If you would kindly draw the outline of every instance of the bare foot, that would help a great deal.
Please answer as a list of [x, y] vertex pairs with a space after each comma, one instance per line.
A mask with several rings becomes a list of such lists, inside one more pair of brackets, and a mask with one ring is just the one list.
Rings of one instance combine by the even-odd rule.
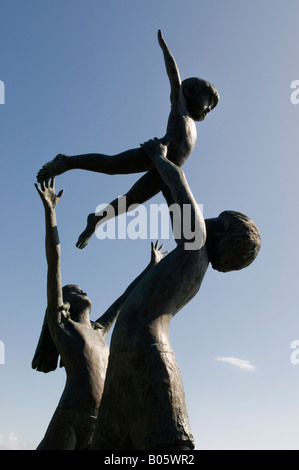
[[76, 246], [77, 248], [82, 249], [86, 247], [89, 241], [89, 240], [95, 231], [96, 225], [98, 223], [99, 219], [94, 213], [90, 213], [87, 219], [87, 225], [85, 229], [79, 237], [78, 242], [77, 240]]
[[62, 154], [59, 154], [51, 161], [44, 165], [43, 166], [39, 171], [37, 175], [37, 181], [40, 183], [49, 180], [54, 177], [63, 173], [67, 170], [66, 159], [67, 159], [66, 155]]

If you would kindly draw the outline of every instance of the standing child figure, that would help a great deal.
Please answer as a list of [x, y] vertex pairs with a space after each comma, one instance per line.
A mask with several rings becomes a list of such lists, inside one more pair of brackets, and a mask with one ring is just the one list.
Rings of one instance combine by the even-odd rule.
[[66, 384], [56, 409], [43, 438], [37, 449], [42, 450], [89, 450], [92, 441], [105, 380], [109, 354], [109, 349], [105, 340], [109, 331], [119, 314], [123, 304], [138, 284], [147, 275], [149, 271], [159, 263], [166, 254], [161, 252], [162, 246], [158, 249], [158, 243], [152, 245], [150, 262], [143, 272], [130, 284], [126, 290], [96, 322], [90, 321], [91, 302], [88, 296], [79, 286], [71, 284], [62, 287], [61, 264], [61, 250], [58, 232], [56, 214], [56, 207], [62, 195], [63, 191], [56, 195], [54, 179], [36, 188], [41, 198], [45, 211], [46, 235], [47, 281], [47, 309], [39, 342], [31, 366], [39, 371], [48, 372], [56, 369], [59, 354], [66, 371]]
[[[163, 38], [160, 29], [158, 35], [159, 44], [163, 52], [167, 74], [169, 78], [171, 90], [171, 109], [165, 136], [161, 139], [161, 143], [168, 146], [167, 158], [178, 166], [182, 166], [195, 147], [197, 136], [195, 121], [203, 121], [209, 112], [216, 106], [219, 100], [219, 96], [215, 87], [205, 80], [194, 77], [181, 81], [180, 74], [176, 62]], [[80, 169], [108, 174], [128, 174], [142, 172], [146, 172], [128, 192], [122, 199], [121, 205], [118, 198], [111, 202], [115, 216], [127, 211], [131, 205], [142, 204], [160, 192], [164, 186], [164, 182], [144, 149], [140, 147], [112, 156], [101, 154], [87, 154], [72, 156], [61, 154], [57, 155], [53, 160], [43, 166], [37, 176], [38, 182], [42, 182], [73, 169]], [[87, 226], [80, 236], [76, 245], [80, 249], [84, 248], [95, 231], [97, 226], [104, 218], [107, 222], [106, 210], [99, 213], [91, 213], [87, 219]]]

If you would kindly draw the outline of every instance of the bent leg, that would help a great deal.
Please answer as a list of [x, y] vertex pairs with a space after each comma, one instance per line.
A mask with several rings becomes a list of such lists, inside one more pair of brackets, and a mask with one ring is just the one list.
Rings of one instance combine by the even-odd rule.
[[107, 174], [111, 175], [118, 174], [129, 174], [147, 171], [153, 168], [153, 165], [145, 150], [140, 147], [140, 148], [129, 150], [113, 156], [102, 154], [85, 154], [73, 156], [69, 156], [62, 154], [57, 155], [54, 159], [43, 166], [39, 171], [37, 177], [39, 183], [43, 182], [72, 169], [78, 169]]
[[86, 245], [98, 226], [106, 222], [113, 217], [127, 212], [130, 210], [130, 206], [142, 204], [149, 200], [161, 191], [164, 186], [164, 182], [156, 170], [153, 170], [148, 172], [137, 181], [127, 193], [123, 196], [114, 200], [110, 204], [99, 213], [90, 213], [87, 219], [87, 226], [80, 236], [76, 245], [78, 248], [83, 249]]

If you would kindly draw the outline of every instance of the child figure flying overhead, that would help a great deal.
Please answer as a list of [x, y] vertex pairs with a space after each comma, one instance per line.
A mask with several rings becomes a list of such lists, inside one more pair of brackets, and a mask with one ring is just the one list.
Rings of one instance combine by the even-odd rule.
[[[202, 121], [217, 104], [219, 100], [218, 92], [213, 85], [206, 81], [195, 77], [181, 81], [178, 67], [159, 29], [158, 34], [159, 44], [163, 52], [166, 68], [170, 83], [171, 91], [171, 109], [165, 136], [161, 139], [161, 143], [168, 146], [168, 159], [178, 166], [182, 166], [195, 147], [197, 136], [195, 121]], [[113, 207], [115, 216], [128, 210], [131, 205], [142, 204], [160, 192], [164, 188], [164, 183], [144, 149], [140, 147], [112, 156], [101, 154], [89, 154], [70, 156], [59, 154], [51, 161], [43, 166], [37, 176], [37, 180], [41, 183], [65, 172], [72, 169], [81, 169], [108, 174], [128, 174], [142, 172], [146, 172], [122, 199], [123, 203], [119, 205], [119, 199], [115, 199], [109, 206]], [[80, 236], [76, 245], [80, 249], [84, 248], [95, 231], [98, 223], [107, 218], [105, 210], [97, 214], [93, 213], [88, 216], [86, 228]]]

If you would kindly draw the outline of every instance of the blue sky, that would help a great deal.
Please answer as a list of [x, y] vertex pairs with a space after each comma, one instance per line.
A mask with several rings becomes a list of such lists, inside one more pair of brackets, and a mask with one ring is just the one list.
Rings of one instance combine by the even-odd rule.
[[[31, 370], [31, 362], [38, 338], [46, 305], [46, 264], [44, 252], [44, 223], [42, 206], [33, 185], [38, 169], [58, 153], [75, 154], [92, 152], [115, 153], [137, 146], [149, 138], [164, 135], [169, 109], [169, 86], [156, 36], [160, 28], [177, 61], [182, 77], [199, 76], [212, 82], [217, 88], [221, 98], [218, 106], [203, 123], [197, 123], [198, 143], [183, 170], [198, 202], [203, 205], [204, 217], [214, 217], [227, 208], [244, 212], [256, 222], [262, 237], [262, 249], [255, 263], [242, 272], [221, 274], [210, 269], [196, 298], [172, 320], [171, 339], [183, 377], [188, 411], [197, 449], [298, 449], [298, 410], [299, 366], [291, 362], [291, 343], [299, 339], [298, 318], [298, 190], [299, 106], [291, 103], [291, 83], [299, 78], [297, 45], [299, 40], [298, 20], [299, 1], [268, 0], [245, 2], [234, 0], [154, 0], [150, 2], [110, 0], [0, 0], [0, 80], [5, 84], [5, 104], [0, 104], [1, 208], [1, 289], [0, 340], [5, 349], [5, 364], [0, 364], [0, 448], [34, 449], [41, 440], [64, 387], [64, 369], [45, 375]], [[56, 178], [56, 188], [66, 190], [57, 212], [62, 249], [62, 283], [78, 283], [93, 300], [92, 318], [96, 319], [123, 291], [149, 261], [151, 240], [98, 240], [95, 236], [86, 249], [80, 252], [74, 245], [85, 224], [86, 216], [100, 204], [124, 193], [140, 175], [108, 176], [80, 171], [73, 171]], [[164, 240], [167, 250], [174, 248], [172, 240]], [[160, 195], [150, 202], [163, 203]]]

